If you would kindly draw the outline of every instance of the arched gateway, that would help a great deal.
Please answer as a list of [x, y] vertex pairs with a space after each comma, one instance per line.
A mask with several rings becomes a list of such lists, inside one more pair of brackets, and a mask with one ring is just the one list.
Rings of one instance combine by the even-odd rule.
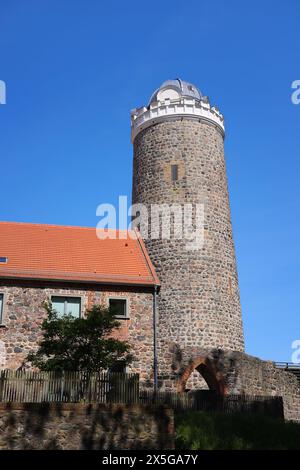
[[208, 357], [200, 356], [191, 362], [184, 370], [178, 382], [177, 389], [180, 392], [184, 392], [186, 389], [186, 384], [191, 375], [195, 370], [203, 377], [207, 384], [210, 390], [215, 392], [221, 395], [226, 395], [227, 389], [224, 377], [222, 373], [218, 368], [215, 363], [211, 361]]

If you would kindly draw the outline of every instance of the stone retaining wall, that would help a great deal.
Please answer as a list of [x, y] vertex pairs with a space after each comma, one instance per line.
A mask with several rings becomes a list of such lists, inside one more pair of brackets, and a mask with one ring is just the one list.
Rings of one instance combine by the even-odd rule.
[[10, 449], [15, 450], [32, 449], [36, 450], [47, 449], [75, 450], [82, 449], [174, 449], [174, 425], [173, 410], [163, 407], [118, 405], [50, 404], [16, 404], [0, 403], [0, 450]]

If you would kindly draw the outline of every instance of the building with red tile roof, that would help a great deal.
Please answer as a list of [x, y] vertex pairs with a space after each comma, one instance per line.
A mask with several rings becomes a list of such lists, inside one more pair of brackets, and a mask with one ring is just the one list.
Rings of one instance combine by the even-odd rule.
[[43, 304], [50, 301], [59, 314], [71, 313], [75, 316], [84, 316], [86, 309], [96, 304], [115, 308], [122, 327], [115, 334], [120, 338], [130, 342], [134, 359], [128, 371], [139, 373], [142, 381], [151, 381], [152, 368], [148, 365], [153, 363], [153, 331], [154, 299], [159, 280], [147, 252], [143, 241], [137, 231], [127, 231], [99, 230], [95, 228], [8, 222], [0, 222], [0, 368], [16, 369], [26, 364], [26, 356], [32, 351], [37, 349], [41, 336], [41, 324], [46, 315]]
[[0, 264], [0, 278], [38, 279], [64, 281], [88, 282], [123, 285], [142, 285], [149, 286], [158, 285], [159, 281], [147, 252], [143, 241], [137, 231], [101, 230], [101, 238], [95, 228], [7, 222], [0, 222], [0, 257], [6, 260]]

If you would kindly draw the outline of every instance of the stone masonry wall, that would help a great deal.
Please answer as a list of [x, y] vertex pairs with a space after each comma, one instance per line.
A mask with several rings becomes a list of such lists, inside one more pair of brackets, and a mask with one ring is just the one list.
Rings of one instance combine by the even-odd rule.
[[31, 449], [36, 450], [49, 449], [67, 450], [130, 449], [174, 449], [174, 419], [172, 410], [162, 407], [110, 405], [54, 404], [6, 404], [0, 403], [0, 450], [26, 450]]
[[[244, 343], [235, 255], [232, 232], [224, 155], [223, 137], [213, 125], [195, 120], [181, 119], [158, 123], [141, 131], [134, 140], [133, 189], [133, 203], [144, 203], [150, 209], [151, 204], [176, 204], [193, 203], [204, 204], [204, 246], [197, 250], [187, 250], [186, 240], [166, 239], [149, 239], [145, 241], [150, 256], [161, 282], [161, 288], [158, 300], [158, 334], [159, 374], [164, 381], [172, 374], [172, 351], [176, 344], [183, 348], [195, 347], [232, 349], [243, 352]], [[178, 181], [171, 182], [171, 164], [178, 164]]]
[[300, 386], [297, 377], [290, 372], [276, 368], [275, 364], [271, 361], [264, 361], [258, 358], [236, 352], [231, 352], [226, 355], [225, 365], [227, 364], [226, 382], [228, 387], [228, 393], [239, 394], [282, 396], [284, 409], [284, 417], [288, 420], [300, 421]]
[[4, 294], [4, 311], [3, 324], [0, 328], [0, 368], [17, 369], [22, 365], [29, 352], [36, 350], [41, 337], [41, 324], [46, 315], [45, 310], [42, 306], [44, 301], [49, 301], [52, 295], [63, 295], [80, 296], [82, 301], [82, 311], [94, 304], [99, 304], [107, 307], [109, 297], [127, 298], [129, 304], [129, 318], [120, 320], [122, 327], [114, 334], [121, 339], [128, 340], [132, 347], [132, 352], [134, 356], [134, 361], [128, 368], [128, 372], [135, 372], [140, 374], [141, 381], [147, 384], [151, 384], [152, 378], [153, 350], [153, 295], [148, 288], [119, 287], [87, 285], [77, 285], [37, 283], [22, 281], [1, 281], [0, 283], [0, 292]]
[[185, 349], [178, 348], [174, 353], [172, 359], [172, 364], [174, 372], [174, 379], [166, 384], [173, 390], [183, 391], [190, 388], [190, 381], [195, 378], [196, 372], [200, 376], [205, 377], [206, 383], [209, 384], [209, 388], [223, 394], [234, 394], [269, 396], [279, 396], [283, 398], [284, 415], [285, 419], [289, 420], [300, 421], [300, 385], [296, 376], [290, 372], [277, 368], [272, 361], [264, 361], [260, 359], [241, 352], [233, 351], [226, 351], [217, 349], [209, 351], [201, 348]]

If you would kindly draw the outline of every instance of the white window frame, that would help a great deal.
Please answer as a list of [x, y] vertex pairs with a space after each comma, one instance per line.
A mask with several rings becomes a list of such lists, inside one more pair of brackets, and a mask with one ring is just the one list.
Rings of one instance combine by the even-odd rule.
[[0, 295], [2, 296], [2, 309], [0, 313], [0, 326], [5, 326], [5, 322], [6, 308], [6, 292], [2, 291], [0, 291]]
[[[54, 293], [50, 295], [51, 306], [52, 304], [52, 298], [55, 297], [65, 299], [69, 298], [73, 298], [80, 299], [80, 306], [79, 317], [73, 317], [76, 318], [82, 318], [83, 299], [83, 296], [79, 295], [65, 294], [58, 294]], [[66, 300], [65, 301], [66, 303]], [[65, 311], [65, 308], [64, 309]]]
[[115, 318], [120, 319], [128, 319], [130, 318], [129, 313], [129, 302], [128, 298], [119, 296], [110, 296], [108, 299], [108, 309], [110, 306], [110, 300], [120, 300], [125, 301], [125, 316], [123, 315], [115, 315]]

